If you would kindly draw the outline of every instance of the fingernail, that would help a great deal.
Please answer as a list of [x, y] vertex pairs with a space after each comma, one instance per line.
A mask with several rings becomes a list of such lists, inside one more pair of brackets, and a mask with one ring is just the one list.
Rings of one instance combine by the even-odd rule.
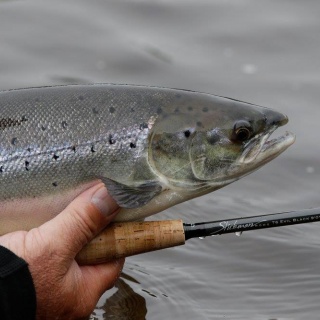
[[91, 201], [101, 212], [105, 217], [109, 216], [113, 213], [114, 213], [118, 206], [115, 201], [111, 198], [107, 191], [106, 187], [101, 187], [94, 193], [91, 199]]

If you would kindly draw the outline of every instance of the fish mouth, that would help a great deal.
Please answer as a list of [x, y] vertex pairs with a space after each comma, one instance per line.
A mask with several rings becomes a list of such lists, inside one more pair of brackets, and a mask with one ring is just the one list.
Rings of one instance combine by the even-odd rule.
[[245, 164], [255, 164], [259, 167], [264, 164], [270, 161], [279, 155], [286, 150], [289, 146], [293, 144], [295, 140], [295, 135], [292, 133], [287, 131], [282, 135], [276, 138], [268, 140], [272, 134], [279, 126], [274, 126], [266, 132], [256, 136], [245, 145], [245, 149], [240, 158], [238, 162]]

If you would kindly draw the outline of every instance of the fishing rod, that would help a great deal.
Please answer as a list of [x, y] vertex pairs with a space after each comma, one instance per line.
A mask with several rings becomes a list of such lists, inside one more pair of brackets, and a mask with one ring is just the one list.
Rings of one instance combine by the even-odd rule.
[[133, 222], [113, 223], [104, 230], [81, 250], [76, 257], [77, 262], [82, 265], [87, 264], [98, 264], [120, 258], [176, 246], [185, 244], [185, 241], [192, 238], [203, 238], [209, 236], [221, 235], [231, 233], [241, 234], [242, 232], [254, 230], [279, 227], [291, 225], [316, 222], [320, 221], [320, 208], [310, 209], [240, 218], [197, 223], [192, 224], [184, 223], [180, 220]]

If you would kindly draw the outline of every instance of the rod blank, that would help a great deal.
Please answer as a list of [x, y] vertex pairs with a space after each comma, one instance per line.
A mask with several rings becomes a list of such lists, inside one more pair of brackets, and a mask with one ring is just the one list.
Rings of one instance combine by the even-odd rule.
[[247, 231], [285, 226], [297, 224], [308, 223], [320, 221], [320, 208], [316, 208], [312, 209], [307, 209], [303, 210], [280, 213], [233, 219], [215, 221], [190, 224], [184, 224], [186, 237], [186, 240], [192, 238], [226, 234], [229, 233], [242, 232]]

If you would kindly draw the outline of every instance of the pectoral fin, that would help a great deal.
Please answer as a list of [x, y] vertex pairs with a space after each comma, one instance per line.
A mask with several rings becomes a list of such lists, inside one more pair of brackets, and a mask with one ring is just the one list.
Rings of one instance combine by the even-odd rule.
[[107, 178], [101, 177], [102, 182], [106, 185], [108, 191], [118, 204], [120, 206], [124, 208], [135, 208], [140, 207], [148, 203], [154, 197], [161, 192], [162, 188], [158, 182], [153, 181], [142, 184], [138, 186], [128, 186]]

